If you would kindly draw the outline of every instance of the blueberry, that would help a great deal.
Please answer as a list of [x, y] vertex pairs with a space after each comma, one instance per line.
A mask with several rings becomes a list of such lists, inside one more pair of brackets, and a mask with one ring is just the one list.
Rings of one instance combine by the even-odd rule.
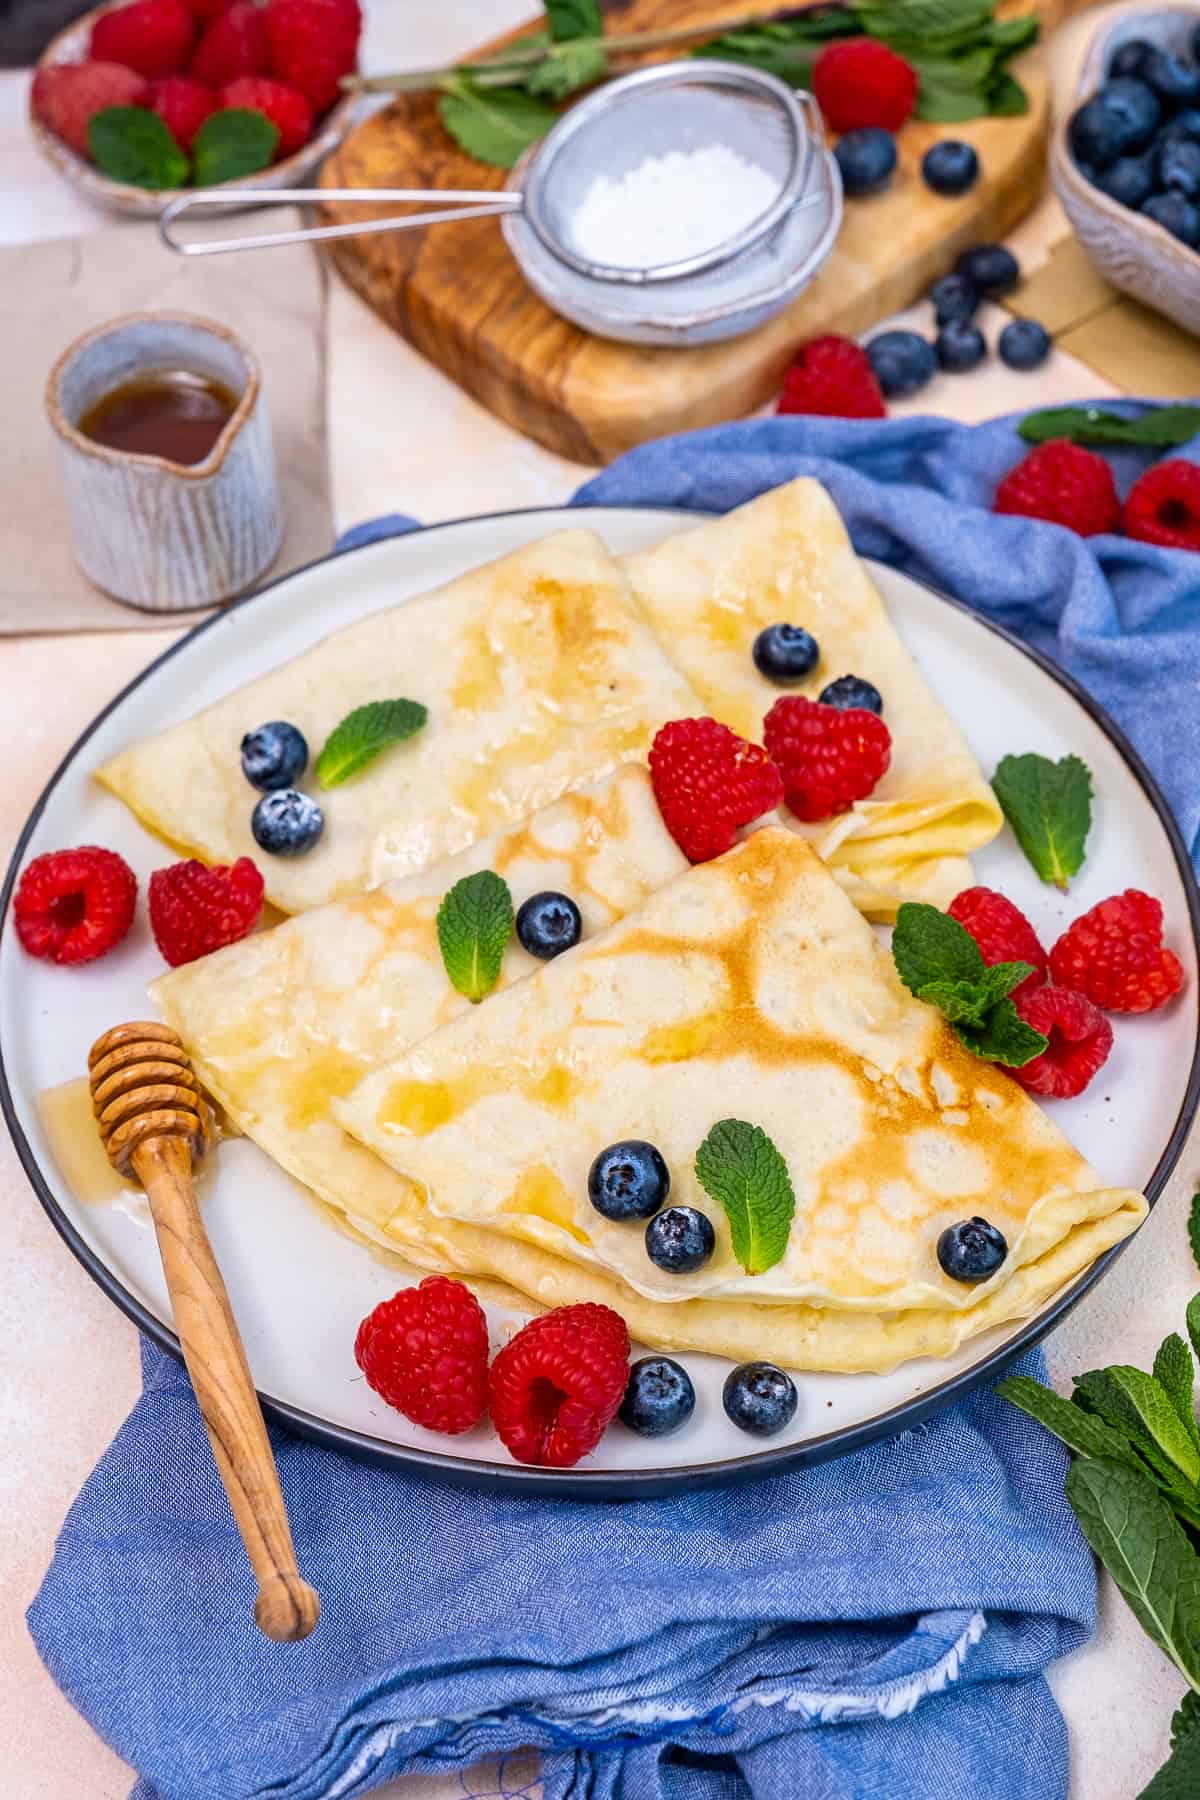
[[755, 665], [762, 675], [777, 685], [787, 686], [798, 682], [811, 672], [819, 660], [819, 648], [815, 639], [805, 629], [786, 623], [767, 626], [755, 639], [752, 652]]
[[834, 152], [845, 192], [849, 196], [860, 196], [877, 191], [887, 184], [896, 166], [897, 154], [894, 138], [881, 127], [865, 127], [846, 132], [839, 140]]
[[1200, 248], [1200, 208], [1181, 193], [1172, 192], [1151, 196], [1140, 209], [1143, 214], [1162, 226], [1175, 237], [1192, 248]]
[[523, 903], [516, 914], [516, 931], [520, 942], [527, 952], [542, 960], [552, 959], [579, 942], [582, 932], [582, 920], [579, 908], [570, 897], [562, 893], [548, 890], [536, 893]]
[[883, 700], [879, 691], [871, 682], [852, 674], [846, 674], [829, 683], [820, 693], [818, 702], [844, 710], [860, 708], [882, 716]]
[[1020, 278], [1019, 264], [1010, 250], [999, 244], [987, 244], [974, 247], [962, 253], [956, 261], [956, 271], [972, 284], [980, 295], [994, 299], [1004, 295], [1016, 288]]
[[295, 786], [307, 766], [309, 752], [306, 740], [297, 727], [285, 721], [272, 721], [243, 736], [240, 748], [243, 773], [250, 784], [264, 792]]
[[1192, 59], [1200, 65], [1200, 24], [1198, 24], [1193, 31], [1191, 42]]
[[940, 1235], [937, 1244], [937, 1257], [942, 1270], [954, 1280], [975, 1283], [988, 1279], [1002, 1264], [1008, 1252], [1007, 1242], [1002, 1233], [984, 1219], [977, 1217], [948, 1226]]
[[695, 1409], [695, 1390], [687, 1371], [677, 1362], [664, 1356], [642, 1358], [633, 1364], [619, 1416], [626, 1426], [643, 1436], [658, 1437], [673, 1433], [688, 1421]]
[[1121, 205], [1137, 210], [1155, 189], [1156, 183], [1152, 153], [1143, 153], [1138, 155], [1119, 158], [1107, 169], [1094, 175], [1095, 185]]
[[937, 280], [930, 289], [929, 297], [934, 307], [936, 322], [940, 327], [953, 319], [964, 320], [972, 318], [977, 310], [980, 302], [980, 296], [973, 284], [960, 274], [952, 273]]
[[693, 1208], [684, 1206], [672, 1206], [657, 1214], [646, 1227], [645, 1240], [648, 1257], [658, 1268], [677, 1275], [692, 1272], [709, 1260], [715, 1248], [715, 1232], [708, 1216]]
[[321, 837], [324, 827], [324, 813], [316, 800], [292, 787], [266, 793], [254, 809], [251, 820], [251, 830], [257, 844], [268, 853], [284, 856], [298, 856], [310, 850]]
[[1108, 78], [1137, 76], [1141, 75], [1141, 65], [1146, 56], [1154, 51], [1154, 46], [1145, 39], [1133, 38], [1121, 44], [1110, 60], [1107, 72]]
[[955, 196], [963, 194], [975, 184], [979, 175], [979, 159], [973, 147], [958, 140], [946, 140], [932, 145], [922, 159], [921, 170], [924, 181], [929, 188], [942, 195]]
[[794, 1381], [782, 1370], [766, 1361], [744, 1363], [732, 1370], [725, 1380], [722, 1397], [724, 1409], [731, 1422], [744, 1432], [757, 1437], [771, 1437], [784, 1429], [791, 1421], [797, 1409], [798, 1396]]
[[916, 392], [927, 384], [937, 367], [933, 346], [915, 332], [904, 330], [889, 330], [868, 341], [865, 351], [884, 395], [891, 397], [905, 396]]
[[935, 342], [935, 350], [939, 366], [946, 372], [966, 372], [978, 366], [987, 356], [987, 343], [981, 330], [969, 320], [952, 320], [942, 327]]
[[1162, 118], [1162, 106], [1156, 94], [1145, 81], [1135, 78], [1119, 78], [1107, 82], [1099, 89], [1095, 98], [1117, 119], [1120, 139], [1117, 154], [1139, 150], [1150, 141]]
[[665, 1204], [670, 1188], [670, 1176], [666, 1163], [658, 1149], [648, 1141], [633, 1139], [619, 1141], [602, 1150], [592, 1162], [588, 1177], [588, 1193], [592, 1206], [607, 1219], [621, 1222], [652, 1217]]
[[1051, 348], [1051, 338], [1043, 326], [1034, 320], [1016, 318], [1009, 322], [1000, 333], [997, 346], [1001, 360], [1013, 370], [1028, 371], [1040, 366], [1046, 360]]
[[1159, 135], [1159, 142], [1169, 138], [1188, 138], [1200, 140], [1200, 107], [1187, 107], [1176, 113], [1162, 129]]
[[1139, 79], [1149, 86], [1162, 104], [1167, 107], [1190, 106], [1200, 100], [1200, 70], [1191, 63], [1161, 48], [1152, 48], [1137, 73]]
[[1122, 152], [1123, 138], [1121, 123], [1113, 112], [1105, 106], [1097, 96], [1083, 103], [1072, 115], [1068, 127], [1068, 139], [1075, 162], [1093, 178], [1096, 171], [1105, 169], [1118, 159]]
[[1155, 149], [1153, 163], [1159, 186], [1194, 200], [1200, 193], [1200, 143], [1190, 138], [1166, 138]]

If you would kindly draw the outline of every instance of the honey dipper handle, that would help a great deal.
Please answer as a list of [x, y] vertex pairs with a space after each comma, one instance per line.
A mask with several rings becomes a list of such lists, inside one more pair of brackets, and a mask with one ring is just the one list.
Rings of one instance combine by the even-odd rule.
[[191, 1153], [186, 1141], [156, 1136], [139, 1145], [132, 1154], [132, 1166], [148, 1194], [179, 1339], [221, 1477], [259, 1586], [254, 1615], [262, 1632], [279, 1642], [306, 1638], [319, 1620], [319, 1595], [299, 1575], [291, 1533], [267, 1431], [225, 1287], [200, 1214], [191, 1179]]

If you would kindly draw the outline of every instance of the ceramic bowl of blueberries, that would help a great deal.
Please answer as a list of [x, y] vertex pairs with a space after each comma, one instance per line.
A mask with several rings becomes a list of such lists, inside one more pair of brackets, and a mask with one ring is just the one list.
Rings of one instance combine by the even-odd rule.
[[1200, 6], [1177, 6], [1127, 16], [1097, 34], [1085, 59], [1075, 109], [1057, 128], [1050, 154], [1053, 184], [1076, 232], [1098, 271], [1111, 283], [1166, 315], [1190, 332], [1200, 331]]

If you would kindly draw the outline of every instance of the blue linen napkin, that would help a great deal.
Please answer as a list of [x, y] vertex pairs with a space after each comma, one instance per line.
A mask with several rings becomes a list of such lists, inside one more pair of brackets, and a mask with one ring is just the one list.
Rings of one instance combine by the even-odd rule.
[[[141, 1772], [134, 1800], [314, 1800], [362, 1794], [397, 1773], [463, 1770], [479, 1757], [533, 1744], [542, 1750], [546, 1800], [1028, 1800], [1064, 1800], [1066, 1735], [1043, 1675], [1046, 1663], [1078, 1645], [1094, 1625], [1094, 1568], [1063, 1497], [1064, 1452], [1024, 1416], [981, 1392], [920, 1428], [836, 1462], [743, 1486], [628, 1504], [532, 1500], [459, 1491], [366, 1465], [273, 1431], [302, 1567], [324, 1595], [322, 1624], [306, 1644], [271, 1646], [250, 1623], [253, 1588], [182, 1369], [147, 1343], [143, 1395], [71, 1510], [28, 1622], [50, 1672], [102, 1736]], [[868, 424], [794, 418], [720, 428], [641, 448], [587, 484], [576, 501], [729, 508], [799, 473], [815, 473], [833, 492], [858, 547], [959, 595], [1057, 656], [1117, 715], [1168, 790], [1191, 843], [1200, 825], [1200, 791], [1188, 792], [1200, 745], [1200, 559], [1109, 538], [1081, 541], [1057, 528], [986, 512], [994, 482], [1022, 453], [1010, 420], [972, 429], [931, 418]], [[342, 547], [412, 526], [398, 514], [348, 533]], [[1124, 452], [1114, 459], [1123, 488], [1146, 459]]]

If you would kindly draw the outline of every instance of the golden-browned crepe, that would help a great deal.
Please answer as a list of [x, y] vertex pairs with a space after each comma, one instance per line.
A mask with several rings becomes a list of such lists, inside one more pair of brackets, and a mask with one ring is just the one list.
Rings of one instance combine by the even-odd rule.
[[899, 638], [827, 492], [813, 479], [801, 478], [769, 492], [724, 517], [671, 536], [656, 548], [625, 559], [624, 565], [649, 622], [713, 715], [747, 738], [761, 743], [763, 717], [782, 691], [759, 674], [750, 654], [756, 634], [769, 624], [786, 622], [809, 630], [820, 645], [819, 665], [796, 690], [814, 699], [830, 680], [851, 673], [871, 681], [881, 693], [892, 740], [891, 766], [871, 796], [832, 820], [809, 826], [787, 821], [813, 841], [867, 917], [892, 920], [901, 900], [916, 898], [943, 905], [972, 880], [967, 855], [993, 839], [1003, 824], [1000, 809], [960, 731], [927, 685]]
[[[98, 778], [169, 842], [216, 864], [250, 854], [264, 873], [268, 900], [287, 913], [348, 896], [382, 879], [419, 871], [528, 816], [570, 789], [597, 780], [624, 760], [643, 759], [656, 729], [668, 719], [698, 711], [697, 699], [661, 649], [635, 606], [620, 569], [591, 532], [564, 531], [465, 575], [444, 588], [361, 620], [190, 719], [120, 753], [98, 771]], [[353, 710], [372, 700], [401, 697], [421, 701], [429, 717], [419, 734], [386, 750], [358, 774], [318, 796], [327, 821], [320, 843], [304, 855], [288, 859], [258, 850], [249, 820], [259, 796], [242, 775], [239, 745], [243, 734], [270, 720], [289, 720], [305, 734], [314, 760], [333, 728]], [[303, 785], [316, 792], [311, 766]]]
[[[922, 1330], [917, 1314], [1006, 1316], [1004, 1294], [1022, 1310], [1073, 1257], [1073, 1238], [1090, 1254], [1128, 1234], [1146, 1212], [1141, 1195], [1107, 1187], [1034, 1102], [1002, 1070], [971, 1056], [935, 1010], [917, 1001], [901, 986], [890, 957], [808, 844], [787, 831], [767, 826], [722, 858], [683, 873], [619, 923], [396, 1057], [333, 1107], [343, 1126], [420, 1189], [436, 1217], [487, 1229], [608, 1276], [661, 1308], [686, 1303], [695, 1317], [738, 1300], [764, 1311], [794, 1307], [880, 1318], [892, 1344]], [[761, 1125], [786, 1159], [797, 1204], [785, 1255], [767, 1271], [748, 1275], [736, 1262], [724, 1212], [698, 1185], [692, 1162], [711, 1126], [729, 1116]], [[587, 1168], [603, 1146], [625, 1137], [647, 1137], [662, 1151], [672, 1175], [672, 1200], [704, 1209], [716, 1227], [717, 1251], [702, 1269], [683, 1276], [662, 1271], [647, 1258], [642, 1227], [605, 1219], [588, 1203]], [[1005, 1233], [1010, 1254], [992, 1279], [974, 1286], [948, 1279], [937, 1262], [936, 1242], [944, 1227], [980, 1213]], [[541, 1298], [516, 1260], [504, 1278]]]

